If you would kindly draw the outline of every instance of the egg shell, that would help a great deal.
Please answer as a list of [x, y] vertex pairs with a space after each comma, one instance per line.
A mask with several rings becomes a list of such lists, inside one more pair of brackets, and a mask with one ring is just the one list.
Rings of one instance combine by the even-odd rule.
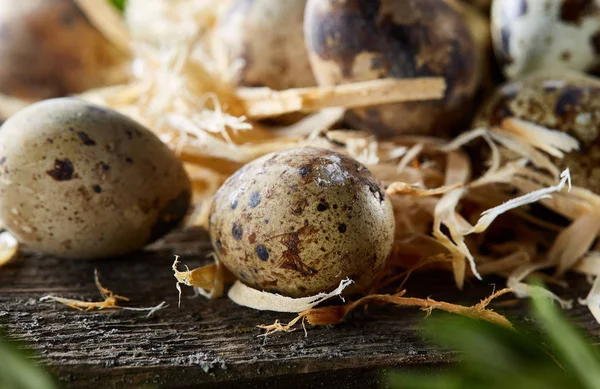
[[347, 277], [355, 282], [346, 292], [350, 293], [368, 288], [385, 264], [392, 248], [394, 233], [394, 218], [390, 201], [368, 169], [350, 157], [329, 150], [313, 148], [300, 148], [269, 154], [246, 165], [227, 180], [218, 191], [214, 198], [209, 218], [209, 228], [211, 240], [219, 259], [241, 281], [252, 287], [293, 297], [307, 296], [333, 290]]
[[567, 153], [563, 159], [554, 159], [555, 164], [561, 169], [570, 168], [573, 185], [588, 188], [600, 195], [600, 79], [572, 71], [544, 71], [532, 74], [518, 81], [511, 81], [498, 88], [479, 114], [474, 123], [474, 127], [487, 127], [500, 126], [504, 118], [514, 117], [569, 134], [580, 142], [580, 150]]
[[213, 33], [212, 51], [221, 68], [228, 70], [238, 68], [237, 76], [233, 79], [234, 83], [243, 86], [264, 86], [277, 90], [312, 86], [316, 85], [304, 43], [303, 24], [304, 10], [307, 0], [234, 0], [229, 9], [219, 21]]
[[600, 0], [586, 0], [582, 1], [562, 0], [495, 0], [492, 5], [491, 17], [492, 35], [497, 59], [507, 78], [512, 79], [540, 70], [569, 70], [586, 71], [597, 70], [600, 63]]
[[444, 76], [447, 86], [444, 98], [437, 101], [424, 101], [390, 104], [351, 109], [346, 117], [350, 124], [359, 129], [373, 132], [380, 136], [391, 136], [402, 133], [415, 134], [432, 134], [448, 137], [451, 128], [468, 115], [468, 108], [479, 81], [477, 48], [464, 20], [456, 10], [441, 0], [398, 1], [394, 0], [371, 1], [367, 0], [308, 0], [305, 17], [305, 38], [314, 72], [320, 85], [333, 85], [390, 77], [403, 78]]
[[185, 215], [190, 202], [191, 185], [183, 166], [174, 153], [151, 132], [140, 124], [114, 111], [89, 104], [73, 98], [59, 98], [36, 103], [20, 111], [8, 119], [0, 128], [0, 222], [23, 243], [36, 250], [63, 257], [88, 258], [115, 256], [139, 249], [163, 235], [179, 224]]
[[0, 93], [34, 100], [68, 95], [119, 80], [110, 70], [126, 62], [126, 56], [111, 44], [99, 31], [94, 28], [73, 0], [28, 0], [22, 1], [0, 0]]

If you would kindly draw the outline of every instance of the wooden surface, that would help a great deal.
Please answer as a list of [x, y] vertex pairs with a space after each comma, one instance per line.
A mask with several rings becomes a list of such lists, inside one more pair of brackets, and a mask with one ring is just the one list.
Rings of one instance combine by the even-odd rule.
[[[425, 315], [416, 309], [375, 307], [356, 312], [343, 324], [333, 327], [308, 327], [308, 337], [301, 331], [262, 338], [256, 324], [271, 323], [276, 319], [289, 320], [294, 315], [255, 311], [237, 306], [227, 299], [209, 301], [202, 298], [190, 298], [192, 290], [186, 289], [181, 309], [177, 309], [177, 291], [170, 267], [175, 253], [180, 255], [186, 264], [196, 266], [205, 262], [204, 256], [210, 248], [204, 235], [197, 231], [175, 234], [159, 248], [119, 259], [96, 261], [61, 260], [24, 252], [19, 259], [0, 269], [0, 323], [12, 336], [27, 340], [65, 387], [131, 388], [142, 387], [182, 388], [187, 387], [331, 387], [340, 388], [385, 386], [384, 373], [392, 368], [437, 371], [455, 360], [455, 354], [426, 345], [417, 327]], [[81, 312], [55, 303], [38, 301], [41, 296], [51, 294], [91, 301], [99, 298], [93, 282], [93, 270], [99, 270], [102, 283], [115, 292], [132, 298], [128, 306], [153, 306], [165, 300], [170, 306], [148, 319], [143, 312], [121, 311], [101, 311]], [[468, 284], [462, 294], [453, 287], [450, 275], [429, 273], [416, 276], [407, 284], [410, 295], [468, 303], [476, 302], [493, 291], [494, 281], [503, 286], [501, 279]], [[569, 314], [578, 324], [588, 329], [594, 343], [600, 339], [600, 330], [585, 307], [577, 305]], [[517, 321], [525, 320], [525, 303], [508, 308], [494, 307]], [[570, 280], [580, 289], [569, 292], [570, 296], [583, 295], [588, 287], [582, 278]]]

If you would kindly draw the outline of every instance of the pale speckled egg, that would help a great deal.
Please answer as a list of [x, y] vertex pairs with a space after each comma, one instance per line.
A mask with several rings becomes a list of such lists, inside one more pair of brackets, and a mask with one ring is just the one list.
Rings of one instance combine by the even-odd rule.
[[32, 248], [48, 254], [73, 258], [91, 258], [115, 256], [139, 249], [165, 234], [178, 225], [185, 216], [190, 203], [191, 185], [183, 166], [175, 154], [150, 131], [137, 122], [114, 111], [89, 104], [75, 98], [57, 98], [33, 104], [10, 117], [0, 128], [0, 222], [23, 243]]
[[580, 141], [580, 150], [570, 152], [560, 159], [554, 161], [560, 169], [569, 167], [574, 185], [585, 187], [600, 195], [600, 79], [573, 71], [545, 71], [532, 74], [520, 80], [509, 82], [498, 88], [485, 105], [475, 121], [474, 126], [499, 126], [505, 118], [515, 117], [540, 125], [565, 132]]
[[358, 129], [372, 132], [383, 137], [401, 134], [432, 134], [448, 138], [453, 127], [459, 127], [469, 114], [469, 109], [480, 79], [477, 47], [463, 18], [456, 9], [442, 0], [383, 0], [379, 1], [363, 0], [308, 0], [305, 16], [305, 38], [315, 76], [320, 85], [333, 85], [372, 80], [382, 78], [443, 77], [448, 85], [442, 100], [398, 103], [355, 108], [348, 111], [347, 121]]
[[252, 287], [293, 297], [300, 297], [333, 290], [347, 277], [356, 282], [346, 291], [350, 293], [368, 288], [385, 264], [392, 249], [395, 223], [391, 203], [381, 186], [366, 167], [348, 156], [325, 149], [311, 148], [298, 148], [266, 155], [246, 165], [227, 180], [215, 195], [209, 217], [209, 229], [211, 241], [219, 259], [239, 280]]
[[507, 77], [511, 79], [539, 70], [557, 70], [568, 69], [580, 71], [597, 70], [600, 63], [600, 0], [495, 0], [492, 4], [491, 17], [493, 42], [497, 60]]
[[212, 48], [213, 54], [222, 69], [235, 70], [234, 83], [243, 86], [264, 86], [279, 90], [291, 88], [314, 86], [316, 82], [309, 63], [307, 50], [304, 43], [303, 22], [306, 0], [234, 0], [218, 22], [212, 34]]

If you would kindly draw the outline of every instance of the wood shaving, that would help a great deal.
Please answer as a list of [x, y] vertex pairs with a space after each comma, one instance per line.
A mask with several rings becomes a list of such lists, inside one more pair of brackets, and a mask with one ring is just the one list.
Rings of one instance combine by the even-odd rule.
[[295, 318], [286, 324], [277, 321], [273, 324], [269, 325], [259, 325], [258, 328], [264, 329], [265, 333], [261, 336], [268, 336], [277, 332], [289, 332], [294, 331], [293, 327], [299, 320], [306, 321], [312, 325], [330, 325], [337, 324], [343, 321], [351, 311], [361, 305], [369, 303], [380, 305], [388, 304], [405, 307], [418, 307], [427, 313], [428, 317], [434, 309], [461, 315], [475, 319], [483, 320], [509, 328], [513, 328], [511, 323], [503, 316], [495, 312], [487, 307], [492, 300], [505, 294], [512, 292], [510, 288], [506, 288], [492, 294], [492, 295], [473, 306], [465, 306], [437, 301], [429, 298], [425, 299], [409, 297], [405, 297], [406, 290], [392, 295], [386, 294], [374, 294], [366, 296], [354, 302], [339, 306], [332, 306], [317, 308], [313, 308], [302, 312]]
[[168, 306], [164, 301], [157, 305], [157, 306], [145, 308], [125, 307], [119, 305], [119, 301], [129, 301], [129, 298], [115, 294], [110, 290], [104, 287], [100, 282], [97, 270], [94, 273], [95, 284], [101, 296], [104, 300], [96, 302], [88, 302], [80, 300], [64, 298], [50, 295], [44, 296], [39, 299], [39, 301], [54, 301], [78, 310], [92, 310], [117, 309], [148, 312], [147, 317], [152, 316], [155, 312]]
[[338, 296], [343, 299], [341, 295], [344, 289], [354, 282], [349, 279], [345, 279], [340, 282], [338, 287], [332, 291], [319, 293], [313, 296], [297, 298], [293, 298], [250, 288], [238, 280], [234, 284], [230, 289], [228, 293], [228, 297], [237, 304], [243, 306], [259, 310], [264, 310], [280, 312], [300, 312], [305, 311], [333, 297]]
[[179, 293], [179, 308], [181, 305], [181, 299], [182, 291], [180, 285], [184, 285], [194, 287], [197, 293], [211, 299], [214, 299], [223, 296], [226, 283], [235, 281], [235, 279], [223, 266], [213, 254], [215, 262], [211, 264], [191, 270], [185, 265], [186, 271], [180, 271], [176, 268], [179, 263], [179, 256], [175, 256], [175, 260], [172, 266], [172, 270], [174, 271], [174, 275], [177, 280], [176, 287]]
[[349, 108], [397, 102], [435, 100], [443, 97], [446, 87], [444, 78], [433, 78], [402, 79], [390, 78], [344, 84], [333, 86], [325, 86], [290, 89], [283, 91], [277, 91], [267, 88], [240, 88], [237, 93], [238, 98], [245, 104], [245, 114], [252, 118], [261, 118], [278, 116], [287, 113], [305, 111], [313, 111], [333, 107], [342, 107]]

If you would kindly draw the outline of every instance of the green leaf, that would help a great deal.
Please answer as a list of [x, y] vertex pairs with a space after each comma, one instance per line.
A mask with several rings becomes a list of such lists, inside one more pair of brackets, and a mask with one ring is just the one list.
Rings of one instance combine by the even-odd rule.
[[[545, 330], [542, 340], [531, 334], [540, 332], [527, 327], [517, 331], [485, 322], [458, 316], [440, 315], [424, 320], [424, 332], [427, 337], [440, 346], [457, 351], [461, 362], [436, 375], [410, 374], [396, 372], [388, 377], [388, 381], [393, 388], [404, 389], [457, 389], [461, 388], [480, 389], [547, 389], [551, 388], [590, 389], [600, 387], [600, 357], [598, 351], [586, 341], [583, 337], [545, 297], [533, 300], [534, 314]], [[548, 344], [550, 349], [541, 345]]]
[[57, 387], [50, 375], [41, 368], [35, 365], [33, 361], [33, 353], [29, 351], [17, 342], [5, 340], [0, 334], [0, 388], [5, 389], [56, 389]]
[[564, 319], [557, 309], [549, 299], [538, 298], [533, 300], [534, 313], [547, 333], [547, 338], [553, 349], [559, 362], [563, 365], [566, 370], [574, 373], [581, 381], [584, 387], [592, 389], [600, 387], [600, 356], [598, 352], [583, 336], [577, 329]]
[[126, 2], [128, 0], [108, 0], [111, 4], [121, 12], [123, 12], [125, 8]]

